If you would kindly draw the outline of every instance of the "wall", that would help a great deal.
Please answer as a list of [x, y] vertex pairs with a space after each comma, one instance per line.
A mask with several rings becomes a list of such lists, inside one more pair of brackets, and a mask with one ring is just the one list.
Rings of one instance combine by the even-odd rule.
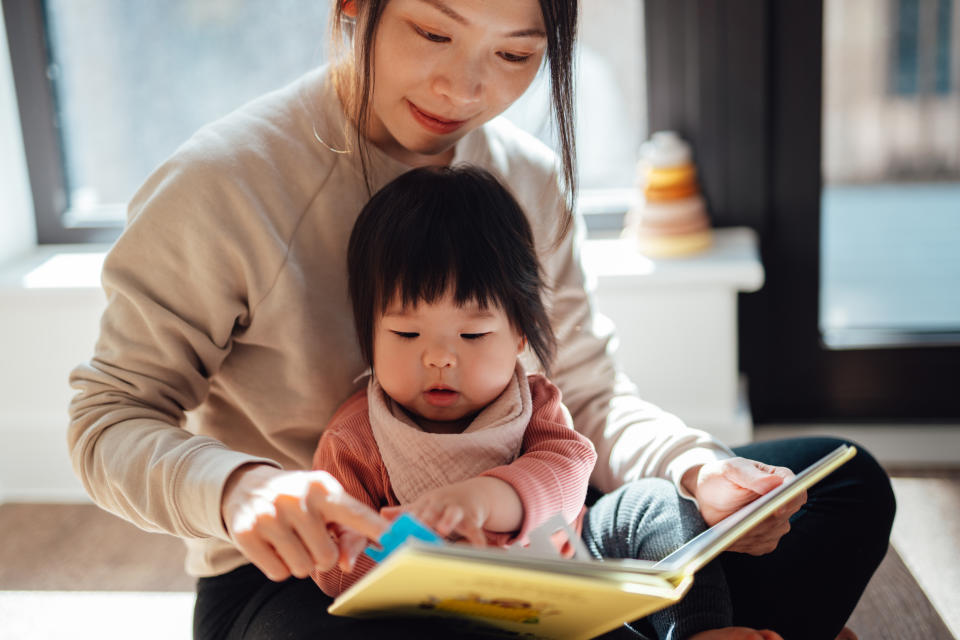
[[35, 500], [83, 500], [83, 492], [69, 465], [66, 446], [67, 406], [72, 393], [67, 381], [69, 370], [89, 357], [97, 334], [100, 313], [103, 307], [103, 293], [93, 286], [67, 289], [17, 287], [17, 275], [28, 272], [37, 258], [32, 257], [16, 267], [5, 270], [6, 279], [0, 286], [0, 350], [3, 354], [4, 367], [0, 367], [0, 499]]

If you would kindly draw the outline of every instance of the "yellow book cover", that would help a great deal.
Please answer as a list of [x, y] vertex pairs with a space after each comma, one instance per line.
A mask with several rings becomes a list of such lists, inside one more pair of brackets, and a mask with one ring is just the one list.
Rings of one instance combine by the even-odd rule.
[[855, 448], [843, 445], [786, 482], [693, 539], [661, 561], [570, 559], [551, 558], [495, 548], [481, 549], [453, 543], [435, 546], [413, 541], [396, 550], [331, 604], [329, 613], [350, 616], [403, 615], [456, 616], [478, 627], [495, 627], [506, 631], [505, 637], [586, 640], [671, 605], [681, 599], [692, 583], [695, 573], [754, 526], [855, 455]]

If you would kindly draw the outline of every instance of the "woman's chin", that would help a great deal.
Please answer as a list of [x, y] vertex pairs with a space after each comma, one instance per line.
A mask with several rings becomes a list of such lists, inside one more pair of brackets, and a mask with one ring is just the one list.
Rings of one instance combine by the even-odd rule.
[[408, 145], [404, 145], [404, 149], [408, 158], [406, 162], [412, 166], [429, 166], [433, 165], [440, 166], [450, 164], [454, 156], [456, 139], [452, 140], [440, 140], [434, 139], [413, 141]]

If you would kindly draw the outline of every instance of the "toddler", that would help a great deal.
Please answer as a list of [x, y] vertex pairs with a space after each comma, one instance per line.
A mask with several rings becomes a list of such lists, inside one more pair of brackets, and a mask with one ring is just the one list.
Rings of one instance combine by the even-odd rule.
[[[596, 557], [660, 559], [705, 528], [695, 504], [683, 499], [667, 480], [646, 479], [630, 483], [586, 509], [584, 502], [596, 455], [591, 443], [575, 431], [558, 389], [542, 374], [528, 374], [519, 357], [528, 349], [548, 372], [556, 343], [543, 301], [544, 286], [530, 225], [513, 196], [486, 170], [463, 166], [454, 168], [421, 168], [405, 173], [376, 193], [358, 216], [348, 247], [349, 290], [361, 352], [372, 371], [366, 386], [344, 403], [326, 426], [314, 457], [314, 468], [330, 472], [352, 496], [389, 516], [408, 510], [441, 535], [479, 545], [507, 545], [519, 540], [558, 512], [579, 531], [588, 550]], [[702, 569], [685, 600], [638, 623], [638, 627], [661, 638], [780, 638], [775, 634], [730, 628], [731, 605], [719, 564]], [[338, 567], [312, 575], [326, 594], [336, 597], [375, 565], [363, 554], [349, 573]]]

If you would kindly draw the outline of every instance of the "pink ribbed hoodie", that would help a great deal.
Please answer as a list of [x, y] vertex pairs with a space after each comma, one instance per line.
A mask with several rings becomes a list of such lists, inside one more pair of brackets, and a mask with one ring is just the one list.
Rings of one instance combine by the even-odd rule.
[[[524, 539], [529, 532], [558, 512], [579, 528], [588, 481], [597, 457], [591, 442], [572, 429], [568, 412], [562, 405], [559, 389], [542, 376], [534, 375], [508, 387], [506, 394], [523, 396], [523, 387], [528, 388], [529, 404], [527, 410], [508, 399], [500, 404], [500, 409], [478, 419], [488, 419], [498, 426], [482, 437], [485, 452], [477, 455], [486, 462], [487, 469], [471, 475], [497, 477], [516, 489], [524, 508], [524, 521], [519, 531], [507, 534], [487, 533], [491, 545], [503, 545]], [[368, 390], [356, 394], [339, 409], [325, 430], [314, 457], [314, 468], [326, 470], [339, 480], [348, 493], [375, 509], [402, 504], [395, 492], [390, 472], [381, 455], [370, 421], [371, 404], [368, 400]], [[314, 573], [313, 577], [327, 595], [338, 595], [375, 565], [367, 556], [361, 556], [353, 572], [345, 575], [338, 569]], [[454, 475], [440, 474], [424, 459], [418, 469], [405, 469], [403, 483], [424, 490], [433, 484], [458, 476], [457, 469], [449, 469]], [[433, 466], [460, 465], [468, 454], [455, 446], [448, 455], [436, 455]], [[391, 439], [394, 445], [421, 445], [419, 434], [398, 430]], [[504, 459], [496, 452], [510, 449], [510, 432], [522, 435], [515, 459]], [[513, 424], [526, 419], [530, 415], [525, 429], [513, 430]], [[485, 432], [471, 424], [467, 432]], [[439, 440], [433, 440], [430, 446], [436, 453]], [[453, 434], [453, 440], [465, 434]]]

